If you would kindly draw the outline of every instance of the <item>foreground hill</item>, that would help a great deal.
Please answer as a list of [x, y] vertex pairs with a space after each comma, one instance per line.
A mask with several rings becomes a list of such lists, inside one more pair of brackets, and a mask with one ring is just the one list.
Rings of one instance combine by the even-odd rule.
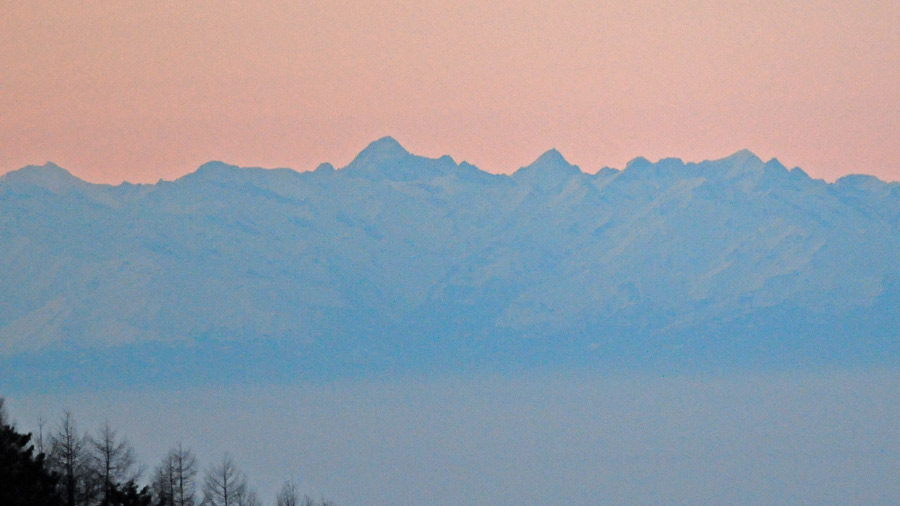
[[0, 372], [22, 389], [45, 383], [109, 380], [147, 381], [304, 375], [322, 377], [384, 369], [402, 371], [431, 367], [515, 367], [536, 363], [745, 366], [898, 361], [900, 331], [900, 185], [865, 176], [849, 176], [830, 184], [743, 151], [722, 160], [688, 163], [672, 158], [653, 163], [638, 157], [624, 169], [585, 174], [553, 149], [511, 176], [490, 174], [446, 156], [434, 160], [412, 155], [389, 137], [373, 143], [340, 171], [325, 163], [313, 172], [241, 168], [214, 161], [177, 180], [149, 185], [92, 185], [51, 164], [27, 167], [0, 177]]

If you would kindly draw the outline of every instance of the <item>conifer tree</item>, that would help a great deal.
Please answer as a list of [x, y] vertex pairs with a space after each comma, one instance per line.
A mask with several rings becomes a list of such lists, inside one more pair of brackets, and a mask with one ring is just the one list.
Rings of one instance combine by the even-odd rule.
[[284, 482], [279, 492], [276, 497], [276, 506], [301, 506], [300, 499], [295, 483], [291, 480]]
[[261, 506], [255, 493], [248, 485], [246, 475], [239, 470], [229, 455], [225, 454], [221, 462], [213, 466], [207, 471], [204, 482], [204, 505], [213, 506]]
[[109, 506], [170, 506], [164, 501], [154, 503], [149, 487], [144, 487], [138, 490], [138, 486], [133, 480], [123, 484], [113, 484], [110, 488], [108, 498]]
[[152, 482], [154, 491], [158, 497], [164, 498], [171, 506], [194, 506], [196, 501], [195, 492], [195, 478], [197, 471], [197, 461], [190, 449], [184, 448], [181, 443], [171, 449], [156, 468]]
[[141, 473], [136, 464], [135, 452], [126, 439], [121, 439], [107, 421], [100, 429], [95, 437], [89, 437], [88, 441], [92, 456], [92, 462], [94, 471], [101, 481], [101, 495], [100, 506], [110, 506], [110, 494], [117, 484], [124, 484], [136, 481]]
[[52, 469], [60, 475], [60, 482], [66, 506], [79, 506], [88, 503], [95, 496], [96, 482], [91, 475], [87, 450], [87, 438], [79, 433], [72, 412], [66, 411], [61, 419], [57, 432], [51, 436], [49, 460]]
[[35, 453], [35, 448], [31, 441], [31, 434], [21, 434], [17, 432], [6, 414], [4, 407], [4, 399], [0, 397], [0, 504], [7, 506], [61, 506], [63, 502], [57, 491], [58, 476], [48, 470], [45, 464], [45, 456], [41, 453]]

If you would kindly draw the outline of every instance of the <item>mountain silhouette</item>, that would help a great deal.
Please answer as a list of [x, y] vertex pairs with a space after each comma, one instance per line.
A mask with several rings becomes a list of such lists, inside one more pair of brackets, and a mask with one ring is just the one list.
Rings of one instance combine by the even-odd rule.
[[490, 174], [446, 156], [434, 159], [413, 155], [387, 136], [370, 144], [344, 169], [325, 164], [311, 172], [244, 168], [213, 161], [177, 180], [148, 185], [92, 185], [53, 165], [23, 168], [0, 177], [0, 369], [24, 387], [70, 380], [86, 367], [98, 367], [116, 382], [123, 363], [134, 369], [130, 381], [207, 377], [237, 369], [248, 375], [263, 374], [274, 360], [280, 370], [322, 377], [371, 371], [429, 368], [517, 367], [529, 364], [722, 367], [897, 361], [900, 319], [900, 184], [854, 175], [830, 184], [743, 150], [723, 159], [690, 164], [671, 157], [654, 163], [639, 157], [625, 167], [586, 174], [552, 149], [510, 176]]

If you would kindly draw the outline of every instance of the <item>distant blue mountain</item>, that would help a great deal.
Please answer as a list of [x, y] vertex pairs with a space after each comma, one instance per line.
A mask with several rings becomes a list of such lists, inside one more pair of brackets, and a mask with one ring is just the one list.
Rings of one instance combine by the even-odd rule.
[[0, 388], [29, 389], [67, 385], [328, 378], [355, 374], [571, 365], [590, 367], [785, 367], [864, 363], [900, 363], [900, 185], [865, 176], [849, 176], [830, 184], [743, 150], [721, 160], [687, 163], [677, 159], [631, 161], [625, 169], [586, 174], [553, 149], [510, 176], [490, 174], [446, 156], [434, 160], [410, 154], [392, 138], [375, 140], [342, 170], [325, 163], [313, 172], [243, 168], [212, 161], [178, 180], [150, 185], [97, 185], [86, 183], [53, 164], [20, 169], [0, 177]]

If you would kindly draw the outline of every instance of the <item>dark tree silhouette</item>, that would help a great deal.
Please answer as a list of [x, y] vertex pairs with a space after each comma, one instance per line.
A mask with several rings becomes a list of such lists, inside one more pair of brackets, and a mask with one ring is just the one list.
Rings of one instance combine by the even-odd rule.
[[167, 503], [173, 506], [194, 506], [196, 501], [195, 492], [195, 478], [197, 471], [197, 462], [192, 452], [179, 443], [176, 447], [172, 448], [155, 469], [152, 481], [152, 487], [157, 497], [165, 499]]
[[61, 419], [57, 432], [50, 437], [50, 450], [48, 461], [52, 469], [60, 475], [60, 482], [66, 506], [77, 506], [90, 504], [91, 500], [96, 496], [97, 482], [91, 468], [87, 448], [87, 437], [78, 433], [74, 417], [70, 412], [66, 410]]
[[276, 506], [301, 506], [299, 493], [295, 484], [292, 480], [284, 482], [281, 489], [276, 497]]
[[204, 504], [210, 506], [259, 506], [259, 501], [248, 485], [246, 476], [239, 470], [229, 455], [225, 454], [221, 462], [207, 470], [204, 482]]
[[110, 495], [116, 484], [135, 482], [141, 473], [137, 466], [134, 451], [126, 439], [120, 439], [115, 431], [107, 422], [99, 430], [96, 437], [89, 437], [88, 441], [92, 456], [92, 463], [94, 471], [101, 481], [101, 495], [100, 506], [110, 506]]
[[35, 453], [30, 434], [19, 434], [7, 417], [3, 406], [4, 400], [0, 397], [0, 505], [7, 506], [60, 506], [64, 503], [57, 490], [58, 476], [48, 470], [45, 465], [43, 453]]
[[109, 506], [170, 506], [164, 501], [158, 501], [154, 503], [149, 487], [138, 488], [137, 484], [133, 481], [129, 481], [124, 484], [119, 484], [115, 483], [109, 488], [108, 501]]
[[[219, 463], [208, 468], [204, 476], [202, 502], [197, 496], [197, 459], [190, 450], [179, 444], [171, 449], [156, 468], [150, 486], [142, 486], [137, 481], [141, 473], [132, 446], [106, 423], [91, 437], [79, 432], [72, 414], [66, 410], [61, 418], [57, 430], [47, 438], [48, 456], [37, 450], [31, 434], [18, 434], [4, 410], [4, 399], [0, 396], [0, 506], [261, 506], [258, 496], [248, 484], [247, 478], [227, 453]], [[276, 506], [336, 506], [324, 498], [317, 501], [306, 495], [301, 497], [294, 481], [286, 481], [275, 499]], [[40, 424], [43, 433], [43, 420]]]

